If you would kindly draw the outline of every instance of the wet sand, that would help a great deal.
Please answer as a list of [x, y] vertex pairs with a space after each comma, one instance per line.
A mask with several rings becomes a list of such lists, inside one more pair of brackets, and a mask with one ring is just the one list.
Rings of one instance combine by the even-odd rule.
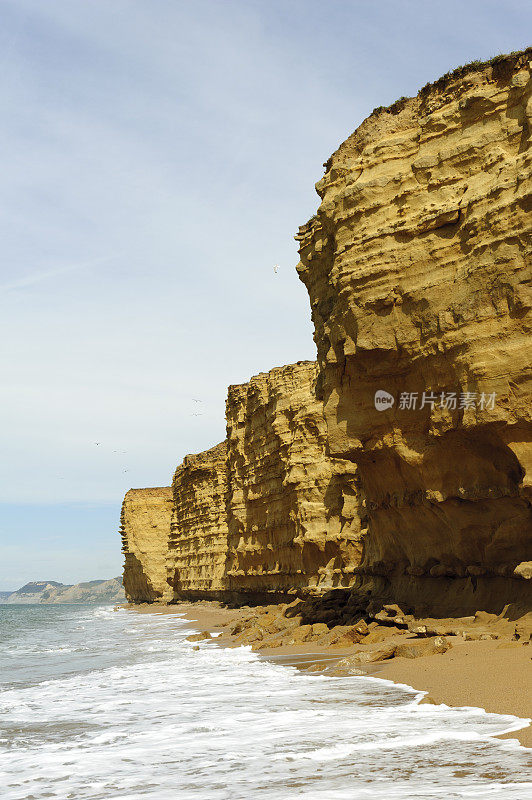
[[[496, 640], [484, 641], [461, 641], [458, 636], [452, 638], [452, 648], [445, 653], [413, 659], [397, 658], [367, 665], [364, 670], [369, 675], [409, 685], [428, 694], [425, 701], [452, 706], [471, 706], [484, 708], [488, 712], [517, 715], [522, 718], [532, 718], [532, 647], [516, 642]], [[220, 607], [216, 603], [200, 602], [161, 606], [150, 605], [130, 606], [141, 613], [174, 613], [186, 618], [192, 629], [221, 634], [212, 642], [221, 646], [236, 647], [225, 624], [235, 622], [243, 611]], [[360, 645], [345, 649], [322, 647], [310, 642], [295, 646], [285, 646], [261, 650], [256, 654], [283, 664], [306, 669], [321, 669], [332, 665], [340, 659], [360, 649]], [[532, 748], [532, 726], [501, 737], [517, 739], [522, 745]]]
[[[377, 677], [408, 684], [428, 693], [428, 698], [438, 704], [443, 703], [450, 706], [474, 706], [483, 708], [489, 712], [512, 714], [524, 718], [532, 718], [532, 646], [524, 646], [516, 642], [482, 641], [453, 643], [453, 648], [442, 655], [427, 656], [416, 659], [395, 658], [388, 662], [383, 662], [370, 672]], [[527, 747], [532, 747], [532, 726], [514, 733], [506, 734], [504, 738], [516, 738]]]

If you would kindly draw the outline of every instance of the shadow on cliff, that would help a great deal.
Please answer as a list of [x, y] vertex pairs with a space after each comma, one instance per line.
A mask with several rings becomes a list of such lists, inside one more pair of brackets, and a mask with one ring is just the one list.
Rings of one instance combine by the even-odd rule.
[[133, 603], [149, 603], [153, 602], [161, 597], [161, 592], [154, 589], [152, 584], [145, 574], [141, 561], [132, 553], [126, 552], [123, 576], [123, 582], [124, 588], [128, 602]]

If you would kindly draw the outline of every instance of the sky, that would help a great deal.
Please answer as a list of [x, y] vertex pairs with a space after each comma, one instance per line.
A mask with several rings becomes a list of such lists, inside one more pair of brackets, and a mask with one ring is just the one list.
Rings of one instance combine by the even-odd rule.
[[128, 488], [166, 485], [185, 454], [204, 450], [225, 438], [225, 389], [271, 367], [316, 357], [307, 295], [295, 272], [297, 227], [315, 213], [319, 200], [314, 189], [327, 158], [376, 106], [389, 104], [460, 64], [527, 47], [532, 13], [529, 0], [373, 0], [0, 0], [1, 129], [0, 302], [0, 447], [0, 590], [15, 589], [30, 580], [56, 580], [69, 583], [119, 575], [122, 564], [118, 526], [121, 501]]

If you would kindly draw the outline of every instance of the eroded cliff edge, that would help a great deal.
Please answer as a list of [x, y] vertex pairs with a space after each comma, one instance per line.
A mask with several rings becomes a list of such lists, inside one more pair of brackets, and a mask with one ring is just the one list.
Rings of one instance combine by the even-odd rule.
[[[301, 262], [298, 271], [309, 292], [317, 347], [330, 455], [350, 460], [357, 466], [360, 500], [369, 530], [357, 589], [392, 601], [421, 605], [450, 614], [483, 608], [499, 612], [506, 602], [531, 606], [530, 569], [532, 532], [531, 315], [532, 304], [531, 227], [532, 49], [449, 77], [390, 107], [375, 111], [332, 155], [316, 188], [322, 200], [316, 215], [299, 232]], [[382, 390], [395, 399], [393, 405], [376, 407], [374, 395]]]
[[354, 464], [341, 459], [331, 459], [327, 452], [326, 430], [321, 402], [316, 398], [317, 366], [315, 362], [298, 362], [254, 376], [248, 383], [229, 387], [226, 406], [228, 494], [227, 510], [228, 546], [226, 581], [228, 588], [238, 591], [286, 592], [292, 590], [322, 590], [350, 585], [361, 559], [363, 535], [357, 511]]
[[294, 593], [311, 594], [351, 585], [362, 556], [365, 531], [360, 523], [355, 485], [355, 466], [349, 461], [328, 457], [326, 431], [321, 402], [316, 398], [317, 366], [315, 362], [300, 362], [254, 376], [249, 382], [229, 387], [226, 406], [227, 440], [202, 453], [186, 456], [174, 475], [171, 489], [129, 491], [123, 503], [122, 524], [125, 558], [124, 581], [128, 598], [133, 602], [168, 602], [184, 599], [212, 598], [234, 602], [254, 602], [282, 599]]
[[531, 353], [532, 276], [530, 266], [532, 80], [532, 50], [462, 69], [386, 109], [377, 109], [327, 161], [325, 177], [316, 185], [322, 201], [316, 215], [299, 232], [301, 260], [298, 271], [310, 294], [320, 374], [313, 362], [302, 362], [255, 376], [248, 383], [228, 388], [226, 441], [207, 452], [186, 458], [165, 491], [164, 521], [153, 530], [145, 513], [141, 524], [132, 518], [144, 508], [128, 501], [125, 584], [131, 599], [170, 602], [185, 597], [241, 597], [244, 601], [290, 593], [317, 595], [336, 589], [326, 602], [372, 615], [390, 601], [421, 616], [460, 616], [483, 610], [514, 617], [532, 608]]
[[166, 557], [167, 581], [172, 590], [172, 598], [185, 597], [192, 599], [210, 594], [217, 596], [226, 587], [224, 582], [228, 542], [228, 532], [226, 514], [227, 486], [227, 442], [222, 443], [200, 454], [186, 456], [175, 472], [172, 484], [173, 502], [171, 529]]
[[170, 487], [130, 489], [123, 499], [120, 522], [120, 531], [124, 556], [123, 586], [129, 602], [142, 602], [165, 601], [171, 598], [166, 578], [166, 563], [173, 505], [172, 491]]

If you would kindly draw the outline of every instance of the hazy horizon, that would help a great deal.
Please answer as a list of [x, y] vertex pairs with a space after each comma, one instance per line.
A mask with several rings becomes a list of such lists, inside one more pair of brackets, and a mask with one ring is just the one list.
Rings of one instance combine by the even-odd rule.
[[31, 581], [27, 581], [26, 583], [16, 587], [16, 589], [0, 590], [0, 594], [7, 594], [16, 592], [28, 585], [35, 584], [42, 585], [40, 584], [53, 585], [59, 587], [69, 587], [86, 584], [89, 584], [97, 582], [105, 582], [116, 579], [122, 581], [122, 575], [112, 575], [114, 576], [102, 577], [98, 577], [85, 581], [81, 581], [77, 583], [73, 583], [69, 582], [65, 583], [51, 578], [50, 579], [44, 578], [36, 578]]
[[33, 579], [75, 583], [121, 573], [119, 514], [123, 496], [130, 487], [166, 486], [183, 455], [207, 449], [225, 437], [225, 387], [282, 364], [316, 358], [307, 292], [297, 277], [296, 229], [315, 213], [319, 200], [313, 188], [328, 157], [376, 106], [389, 104], [460, 64], [526, 47], [531, 14], [529, 3], [490, 0], [381, 3], [259, 0], [172, 2], [49, 0], [1, 0], [4, 86], [1, 160], [4, 180], [2, 228], [3, 254], [0, 287], [4, 349], [2, 356], [3, 457], [0, 505], [3, 559], [0, 571], [0, 591], [16, 589]]

